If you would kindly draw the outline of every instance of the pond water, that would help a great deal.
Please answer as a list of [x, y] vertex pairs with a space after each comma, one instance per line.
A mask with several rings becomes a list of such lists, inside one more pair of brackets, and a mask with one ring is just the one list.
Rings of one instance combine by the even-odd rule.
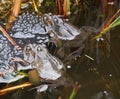
[[[85, 62], [82, 66], [80, 65], [76, 70], [75, 69], [76, 73], [74, 77], [78, 77], [75, 79], [79, 80], [80, 83], [82, 83], [83, 87], [80, 89], [76, 99], [119, 99], [120, 97], [120, 66], [120, 60], [119, 62], [120, 56], [120, 51], [119, 53], [120, 48], [119, 44], [120, 40], [119, 36], [120, 27], [118, 27], [111, 31], [111, 36], [110, 49], [111, 49], [110, 53], [110, 57], [109, 57], [105, 59], [99, 64], [98, 65], [90, 64], [86, 66]], [[91, 69], [93, 70], [88, 70]], [[80, 76], [77, 76], [78, 75]]]

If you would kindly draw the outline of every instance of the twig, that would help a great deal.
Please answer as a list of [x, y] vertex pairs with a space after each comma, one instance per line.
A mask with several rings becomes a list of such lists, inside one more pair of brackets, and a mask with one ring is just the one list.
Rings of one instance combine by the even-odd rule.
[[38, 13], [37, 5], [36, 5], [34, 0], [31, 0], [33, 4], [35, 11]]
[[15, 20], [18, 15], [20, 11], [21, 4], [22, 0], [13, 0], [13, 6], [10, 17], [9, 18], [8, 23], [6, 25], [6, 29], [9, 29], [11, 25], [11, 23]]
[[16, 43], [10, 36], [2, 26], [0, 24], [0, 31], [2, 31], [2, 32], [7, 39], [9, 40], [12, 45], [16, 47], [16, 49], [21, 49]]
[[74, 98], [76, 95], [80, 87], [81, 86], [77, 83], [79, 82], [76, 82], [73, 87], [73, 90], [69, 98], [70, 99], [74, 99]]
[[2, 95], [8, 92], [18, 89], [30, 86], [33, 85], [29, 82], [26, 82], [26, 83], [19, 85], [7, 88], [0, 90], [0, 95]]
[[101, 34], [104, 30], [105, 29], [109, 26], [114, 19], [118, 14], [120, 12], [120, 8], [112, 17], [111, 19], [110, 17], [110, 19], [106, 24], [101, 30], [100, 32]]
[[106, 30], [114, 19], [120, 12], [120, 8], [112, 17], [113, 18], [109, 18], [111, 19], [105, 24], [107, 25], [103, 25], [105, 26], [101, 29], [100, 34], [99, 34], [92, 39], [100, 38], [103, 34], [104, 34]]
[[78, 0], [75, 0], [77, 6], [78, 4], [79, 6]]
[[62, 99], [60, 95], [58, 98], [58, 99]]

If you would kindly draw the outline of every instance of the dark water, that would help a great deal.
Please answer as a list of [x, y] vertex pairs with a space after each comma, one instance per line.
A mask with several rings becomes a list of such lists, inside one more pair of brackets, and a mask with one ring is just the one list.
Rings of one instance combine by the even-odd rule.
[[[77, 69], [76, 72], [77, 72], [76, 75], [80, 75], [75, 79], [79, 80], [79, 81], [82, 85], [81, 89], [80, 89], [78, 94], [76, 98], [77, 99], [120, 99], [120, 71], [119, 73], [120, 69], [120, 54], [119, 49], [120, 51], [120, 45], [119, 47], [120, 40], [119, 36], [120, 27], [118, 27], [111, 31], [111, 36], [110, 49], [111, 49], [110, 53], [110, 57], [109, 57], [105, 59], [100, 63], [97, 65], [88, 65], [84, 64]], [[81, 71], [83, 72], [80, 72]]]

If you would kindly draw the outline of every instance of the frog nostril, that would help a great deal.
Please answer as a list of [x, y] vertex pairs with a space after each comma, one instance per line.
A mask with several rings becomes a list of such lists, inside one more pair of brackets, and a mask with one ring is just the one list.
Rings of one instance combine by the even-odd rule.
[[42, 48], [39, 46], [37, 49], [37, 51], [42, 51]]
[[31, 47], [30, 49], [30, 46], [27, 46], [26, 49], [26, 51], [30, 51]]

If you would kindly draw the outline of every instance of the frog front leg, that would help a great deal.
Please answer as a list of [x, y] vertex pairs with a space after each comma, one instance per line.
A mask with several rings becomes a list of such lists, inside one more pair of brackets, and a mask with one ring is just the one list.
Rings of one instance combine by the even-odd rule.
[[20, 70], [29, 70], [28, 73], [28, 77], [30, 82], [34, 85], [40, 84], [41, 81], [40, 80], [39, 74], [37, 69], [33, 68], [30, 63], [18, 57], [14, 57], [16, 58], [12, 58], [13, 61], [19, 63], [18, 66], [17, 70], [19, 71]]
[[76, 61], [76, 58], [81, 56], [82, 51], [84, 50], [85, 46], [84, 44], [80, 44], [82, 45], [76, 50], [69, 54], [64, 60], [64, 61], [71, 60], [75, 59]]
[[18, 57], [12, 57], [12, 61], [20, 63], [22, 66], [26, 66], [30, 65], [30, 63]]

